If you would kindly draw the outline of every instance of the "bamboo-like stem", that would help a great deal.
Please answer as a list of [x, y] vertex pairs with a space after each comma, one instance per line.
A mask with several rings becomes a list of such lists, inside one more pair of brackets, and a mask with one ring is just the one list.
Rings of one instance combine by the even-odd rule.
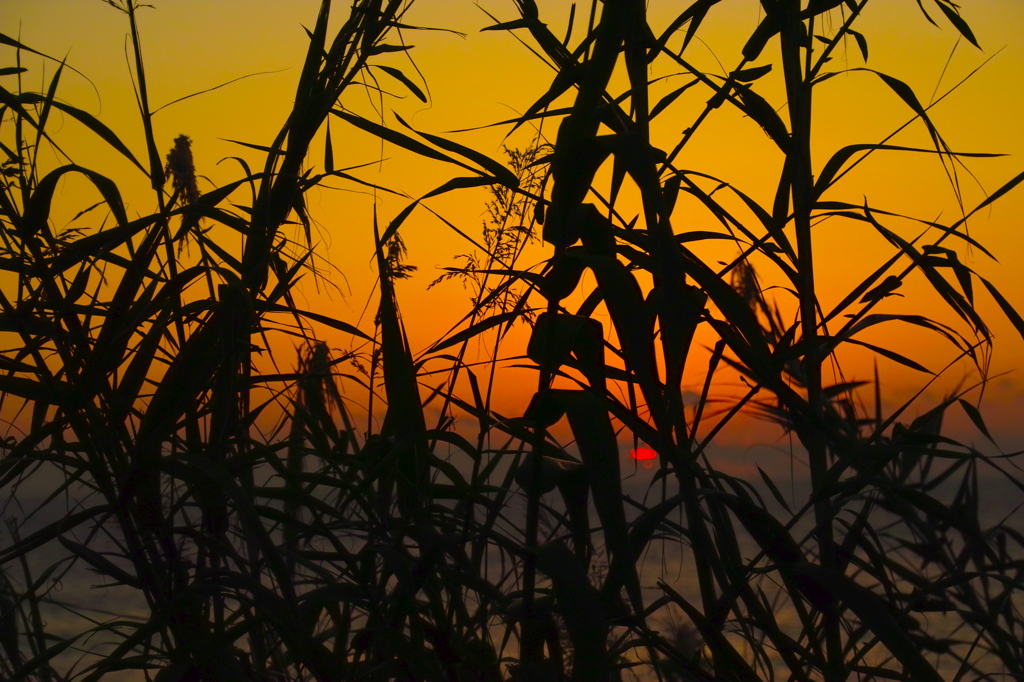
[[[812, 27], [805, 26], [801, 16], [801, 0], [788, 0], [779, 5], [781, 28], [781, 49], [790, 123], [790, 144], [786, 160], [790, 173], [792, 212], [796, 236], [799, 278], [798, 288], [801, 328], [805, 351], [803, 366], [806, 376], [808, 414], [799, 433], [808, 452], [820, 562], [827, 570], [835, 566], [831, 504], [823, 488], [828, 462], [828, 447], [824, 430], [824, 403], [821, 368], [823, 359], [818, 341], [817, 302], [811, 217], [813, 194], [813, 176], [811, 156], [812, 84], [805, 72], [802, 56], [805, 49], [809, 61], [812, 42], [804, 36]], [[827, 682], [839, 682], [845, 678], [844, 664], [837, 605], [833, 603], [823, 610], [823, 624], [826, 642], [825, 678]]]

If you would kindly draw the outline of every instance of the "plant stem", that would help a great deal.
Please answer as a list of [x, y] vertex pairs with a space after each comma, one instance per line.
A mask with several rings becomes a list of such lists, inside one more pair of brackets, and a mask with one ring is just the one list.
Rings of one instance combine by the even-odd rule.
[[[811, 215], [813, 196], [813, 181], [811, 155], [812, 83], [805, 79], [801, 56], [802, 46], [810, 44], [806, 37], [808, 30], [800, 17], [801, 0], [787, 0], [780, 8], [782, 58], [791, 129], [791, 139], [786, 161], [790, 169], [791, 198], [797, 245], [799, 280], [798, 289], [802, 337], [806, 349], [804, 359], [808, 409], [800, 434], [809, 458], [820, 561], [826, 569], [834, 567], [832, 516], [830, 503], [822, 488], [828, 465], [828, 449], [823, 429], [824, 403], [821, 372], [822, 359], [817, 338], [817, 312]], [[823, 612], [826, 646], [825, 679], [831, 682], [845, 679], [840, 627], [835, 605], [831, 604]]]

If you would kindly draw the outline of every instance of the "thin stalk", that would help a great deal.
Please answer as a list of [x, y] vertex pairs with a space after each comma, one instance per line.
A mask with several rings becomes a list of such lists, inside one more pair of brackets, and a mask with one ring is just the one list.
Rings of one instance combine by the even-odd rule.
[[[536, 580], [536, 567], [533, 552], [538, 544], [538, 533], [540, 510], [543, 446], [546, 439], [546, 428], [542, 425], [538, 425], [533, 434], [532, 455], [531, 488], [528, 492], [523, 562], [523, 599], [524, 617], [522, 628], [520, 659], [526, 665], [538, 663], [543, 659], [544, 633], [534, 615]], [[550, 387], [553, 379], [552, 373], [541, 367], [538, 378], [538, 394]], [[547, 314], [556, 314], [559, 306], [557, 301], [551, 300], [548, 304]], [[556, 247], [554, 258], [560, 257], [564, 251], [564, 247]]]
[[[28, 589], [26, 596], [28, 602], [31, 621], [31, 630], [28, 634], [28, 639], [34, 656], [38, 656], [46, 651], [47, 647], [44, 624], [39, 606], [39, 599], [32, 587], [34, 582], [26, 555], [22, 554], [18, 557], [26, 585]], [[7, 524], [13, 544], [21, 543], [17, 525], [13, 518], [8, 518]], [[38, 669], [41, 680], [51, 680], [50, 670], [49, 666]]]
[[[805, 78], [801, 57], [806, 27], [800, 17], [801, 0], [788, 0], [778, 8], [782, 15], [781, 41], [782, 59], [791, 130], [791, 139], [786, 161], [790, 171], [791, 196], [798, 255], [798, 287], [801, 329], [806, 349], [804, 364], [809, 413], [800, 434], [808, 453], [812, 485], [820, 562], [827, 570], [834, 566], [831, 501], [821, 491], [828, 468], [828, 454], [825, 434], [820, 425], [824, 423], [824, 401], [821, 370], [823, 360], [818, 342], [817, 312], [811, 215], [813, 196], [813, 179], [811, 157], [812, 83]], [[825, 678], [827, 682], [840, 682], [845, 676], [839, 617], [834, 603], [823, 609], [823, 623], [826, 645]]]
[[129, 19], [136, 74], [138, 81], [138, 104], [140, 109], [150, 164], [150, 173], [151, 185], [157, 196], [161, 213], [163, 211], [163, 194], [164, 174], [156, 144], [152, 124], [152, 115], [148, 100], [148, 91], [141, 49], [141, 45], [136, 18], [137, 6], [135, 0], [128, 0], [126, 4]]

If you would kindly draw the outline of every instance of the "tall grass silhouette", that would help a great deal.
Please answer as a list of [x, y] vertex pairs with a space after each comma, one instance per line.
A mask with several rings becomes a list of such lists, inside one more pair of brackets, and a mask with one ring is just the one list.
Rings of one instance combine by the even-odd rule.
[[[910, 680], [1024, 678], [1024, 620], [1020, 614], [1024, 537], [1010, 524], [983, 526], [980, 476], [995, 473], [1024, 490], [1010, 457], [987, 455], [942, 433], [944, 413], [958, 408], [988, 437], [982, 413], [960, 392], [922, 410], [918, 400], [884, 411], [881, 378], [849, 380], [837, 369], [844, 349], [854, 345], [929, 376], [921, 361], [863, 338], [872, 330], [904, 324], [929, 331], [985, 376], [990, 329], [977, 311], [977, 293], [992, 299], [1021, 334], [1024, 320], [994, 286], [958, 258], [959, 248], [990, 255], [966, 230], [967, 221], [1021, 183], [1022, 173], [950, 222], [912, 218], [840, 192], [836, 183], [865, 159], [912, 152], [931, 155], [947, 171], [954, 196], [964, 160], [991, 154], [953, 152], [908, 84], [876, 70], [836, 66], [844, 49], [868, 58], [869, 37], [855, 28], [869, 0], [764, 0], [758, 24], [725, 76], [702, 72], [684, 52], [720, 0], [686, 2], [666, 29], [654, 30], [642, 0], [572, 5], [567, 36], [554, 36], [534, 0], [515, 0], [516, 16], [484, 30], [512, 32], [554, 70], [549, 89], [505, 128], [556, 122], [555, 140], [496, 159], [439, 135], [389, 127], [344, 108], [346, 92], [388, 84], [427, 99], [410, 75], [375, 58], [414, 49], [405, 43], [407, 0], [355, 0], [331, 34], [332, 2], [322, 1], [289, 114], [274, 140], [250, 147], [266, 156], [262, 169], [242, 163], [236, 181], [199, 193], [186, 135], [162, 153], [153, 129], [135, 0], [121, 0], [146, 148], [135, 152], [97, 118], [59, 98], [63, 61], [41, 94], [10, 86], [29, 47], [6, 35], [2, 109], [0, 399], [25, 427], [5, 438], [0, 480], [8, 523], [0, 553], [0, 674], [5, 680], [97, 680], [117, 673], [158, 680], [606, 680]], [[376, 316], [363, 326], [301, 308], [295, 286], [313, 254], [307, 193], [329, 178], [363, 183], [351, 169], [336, 169], [331, 142], [356, 129], [462, 173], [408, 204], [390, 223], [363, 226], [375, 235]], [[441, 279], [461, 279], [471, 289], [468, 309], [458, 326], [418, 355], [409, 344], [395, 282], [409, 274], [400, 228], [436, 195], [490, 186], [485, 236]], [[844, 71], [881, 81], [932, 141], [926, 149], [870, 140], [834, 150], [824, 163], [812, 154], [813, 94]], [[733, 107], [777, 146], [781, 169], [768, 206], [733, 184], [681, 164], [687, 145], [702, 124]], [[770, 471], [751, 482], [718, 469], [707, 448], [741, 411], [754, 411], [793, 434], [809, 470], [809, 489], [798, 497]], [[818, 295], [825, 274], [815, 271], [815, 229], [826, 221], [857, 225], [884, 237], [892, 254], [829, 310]], [[57, 112], [84, 127], [151, 181], [152, 212], [130, 219], [117, 182], [73, 161], [51, 168], [41, 162]], [[514, 324], [531, 325], [527, 346], [508, 353], [536, 373], [536, 391], [522, 415], [500, 415], [492, 405]], [[956, 327], [914, 312], [890, 312], [892, 293], [911, 277], [922, 277], [957, 321]], [[75, 217], [81, 228], [56, 230], [51, 219], [59, 185], [71, 173], [92, 183], [98, 200]], [[623, 493], [620, 443], [655, 451], [657, 474], [643, 503]], [[82, 580], [82, 569], [119, 597], [108, 617], [60, 596], [60, 581]], [[644, 556], [651, 549], [675, 551], [694, 592], [644, 574]], [[978, 43], [955, 3], [935, 0], [922, 17]], [[314, 335], [325, 327], [362, 343], [366, 353], [338, 355]], [[700, 243], [726, 239], [740, 255], [722, 266], [698, 256]], [[738, 375], [746, 392], [721, 410], [711, 403], [718, 384]], [[692, 230], [678, 206], [702, 206], [721, 230]], [[300, 357], [262, 359], [280, 334], [301, 341]], [[656, 118], [686, 117], [683, 134], [659, 140]], [[526, 266], [526, 243], [539, 235], [547, 252], [543, 264]], [[19, 490], [54, 481], [57, 487], [21, 508]], [[59, 607], [77, 630], [57, 632], [42, 614]], [[702, 388], [692, 400], [683, 377], [699, 360]], [[256, 420], [279, 409], [284, 417], [275, 433], [262, 433]], [[666, 92], [654, 69], [674, 70], [685, 84]], [[781, 77], [781, 101], [757, 92], [771, 75]], [[707, 102], [694, 118], [681, 104], [691, 89]], [[313, 158], [310, 147], [329, 124], [325, 157]], [[212, 226], [241, 238], [236, 251], [215, 237]], [[711, 354], [698, 352], [695, 336], [712, 335]], [[470, 346], [485, 346], [487, 361], [475, 362]], [[572, 433], [570, 446], [551, 435], [559, 427]], [[308, 243], [290, 240], [295, 224]]]

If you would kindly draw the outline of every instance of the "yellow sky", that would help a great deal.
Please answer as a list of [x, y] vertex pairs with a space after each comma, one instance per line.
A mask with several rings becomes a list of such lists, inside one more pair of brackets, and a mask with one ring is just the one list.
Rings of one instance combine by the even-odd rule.
[[[197, 169], [216, 185], [237, 178], [238, 166], [219, 160], [236, 154], [258, 163], [258, 155], [224, 140], [269, 144], [287, 114], [307, 41], [301, 25], [312, 26], [319, 3], [313, 0], [157, 1], [140, 15], [152, 104], [156, 106], [250, 73], [269, 72], [169, 107], [155, 117], [158, 147], [166, 151], [179, 133], [193, 138]], [[985, 52], [961, 42], [936, 9], [932, 14], [942, 30], [921, 19], [915, 1], [872, 3], [858, 29], [870, 38], [870, 66], [909, 83], [925, 104], [993, 56], [988, 65], [932, 111], [954, 150], [1008, 153], [1007, 158], [970, 163], [978, 181], [962, 173], [963, 192], [968, 208], [1024, 168], [1024, 96], [1019, 85], [1024, 68], [1024, 4], [1014, 0], [965, 3], [964, 12]], [[491, 21], [469, 0], [418, 0], [405, 22], [454, 29], [467, 37], [441, 32], [404, 34], [422, 80], [403, 55], [388, 60], [430, 91], [429, 106], [409, 96], [384, 102], [420, 130], [435, 133], [491, 123], [525, 110], [547, 87], [553, 73], [505, 32], [478, 32]], [[64, 57], [91, 80], [66, 72], [59, 96], [103, 119], [141, 157], [145, 151], [125, 58], [127, 24], [122, 15], [99, 0], [0, 0], [0, 31], [52, 56]], [[401, 210], [405, 201], [360, 192], [317, 190], [308, 199], [319, 225], [320, 256], [337, 271], [333, 277], [346, 294], [329, 297], [308, 286], [302, 291], [310, 307], [356, 323], [373, 286], [372, 211], [375, 200], [383, 222]], [[398, 289], [414, 351], [438, 339], [466, 308], [467, 296], [457, 284], [425, 289], [441, 267], [472, 248], [422, 211], [402, 231], [418, 274]], [[908, 112], [874, 75], [862, 72], [837, 77], [817, 95], [814, 162], [818, 169], [835, 149], [854, 142], [876, 142], [908, 120]], [[903, 212], [920, 218], [951, 220], [957, 209], [940, 166], [931, 159], [889, 154], [865, 164], [835, 189], [834, 197]], [[769, 205], [780, 159], [759, 127], [723, 107], [694, 138], [678, 165], [718, 175]], [[960, 256], [996, 284], [1010, 300], [1024, 309], [1023, 191], [1016, 192], [971, 223], [971, 233], [1001, 259], [998, 267], [979, 253]], [[822, 299], [826, 309], [892, 252], [874, 235], [837, 221], [817, 228], [817, 259]], [[714, 8], [686, 57], [715, 74], [737, 67], [743, 42], [760, 18], [758, 3], [739, 0]], [[57, 138], [74, 160], [114, 178], [134, 211], [151, 211], [147, 180], [67, 121]], [[382, 150], [387, 162], [360, 171], [360, 177], [418, 196], [456, 174], [456, 169], [414, 158], [390, 146]], [[998, 335], [994, 372], [1012, 370], [1024, 361], [1024, 345], [984, 293], [979, 306]], [[469, 233], [479, 236], [486, 194], [473, 191], [436, 199], [430, 205]], [[337, 166], [379, 160], [382, 147], [367, 136], [332, 125]], [[951, 355], [934, 336], [887, 336], [887, 343], [938, 370]], [[1015, 374], [994, 384], [989, 418], [1005, 430], [1014, 427], [1010, 403], [1024, 396], [1024, 379]], [[695, 89], [654, 127], [669, 148], [709, 96]], [[926, 312], [937, 307], [923, 287], [908, 285], [886, 311]], [[451, 136], [497, 158], [507, 127]], [[676, 215], [676, 230], [717, 227], [694, 203], [682, 201]], [[538, 3], [556, 34], [564, 32], [570, 2], [549, 0]], [[922, 377], [888, 366], [893, 399], [919, 385]], [[26, 89], [42, 89], [54, 67], [27, 58]], [[685, 2], [651, 0], [652, 25], [663, 26]], [[348, 93], [342, 104], [369, 116], [375, 102], [361, 89]], [[484, 0], [479, 4], [505, 21], [516, 16], [512, 1]], [[784, 104], [775, 73], [757, 86], [777, 107]], [[851, 353], [847, 374], [868, 378], [868, 353]], [[895, 144], [926, 144], [920, 124], [891, 141]], [[74, 184], [65, 188], [67, 218], [78, 210]], [[843, 63], [853, 68], [864, 64], [852, 43]], [[514, 384], [524, 396], [534, 379], [521, 372]], [[706, 249], [709, 258], [734, 255], [733, 246], [722, 252]], [[656, 87], [664, 93], [682, 81], [669, 79]], [[524, 146], [531, 130], [508, 141]], [[546, 256], [538, 246], [529, 265]], [[372, 312], [361, 317], [364, 329], [372, 323]], [[332, 342], [345, 349], [350, 341], [339, 337]], [[952, 384], [964, 374], [954, 369]], [[335, 3], [339, 17], [346, 3]]]

